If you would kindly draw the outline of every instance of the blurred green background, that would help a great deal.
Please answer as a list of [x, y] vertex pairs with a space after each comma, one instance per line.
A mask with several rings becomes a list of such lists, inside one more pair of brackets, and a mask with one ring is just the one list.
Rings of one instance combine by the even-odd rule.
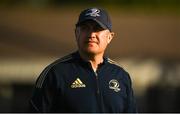
[[34, 83], [41, 71], [49, 64], [55, 60], [67, 54], [77, 50], [74, 33], [75, 25], [77, 21], [80, 11], [88, 7], [100, 7], [106, 9], [109, 13], [111, 17], [113, 25], [113, 30], [115, 33], [115, 37], [109, 46], [107, 52], [108, 56], [119, 63], [122, 67], [128, 71], [132, 78], [134, 90], [139, 112], [180, 112], [180, 83], [180, 44], [180, 0], [70, 0], [66, 1], [62, 0], [0, 0], [0, 81], [0, 112], [27, 112], [28, 100], [31, 95]]

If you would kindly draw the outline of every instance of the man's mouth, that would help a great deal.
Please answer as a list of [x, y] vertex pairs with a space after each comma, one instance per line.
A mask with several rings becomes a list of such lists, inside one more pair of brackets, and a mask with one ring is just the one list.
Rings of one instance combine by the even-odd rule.
[[96, 43], [98, 42], [92, 41], [87, 42], [90, 43]]
[[87, 44], [92, 43], [98, 43], [95, 41], [86, 41], [86, 43], [89, 43]]

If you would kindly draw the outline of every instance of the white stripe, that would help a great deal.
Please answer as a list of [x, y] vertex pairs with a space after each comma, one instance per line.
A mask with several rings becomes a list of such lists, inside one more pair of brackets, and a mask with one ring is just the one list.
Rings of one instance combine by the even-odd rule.
[[31, 99], [30, 102], [32, 105], [36, 110], [36, 111], [40, 111], [39, 110], [33, 102]]
[[47, 74], [51, 68], [55, 65], [59, 63], [64, 62], [68, 60], [72, 59], [72, 54], [70, 55], [68, 55], [55, 61], [55, 62], [46, 67], [45, 69], [40, 75], [36, 84], [37, 89], [38, 88], [42, 88], [42, 86], [44, 82], [44, 81], [46, 78]]
[[78, 77], [76, 81], [80, 82], [79, 83], [79, 84], [83, 84], [81, 80], [80, 80]]
[[117, 62], [109, 58], [107, 58], [109, 63], [119, 66], [120, 66]]

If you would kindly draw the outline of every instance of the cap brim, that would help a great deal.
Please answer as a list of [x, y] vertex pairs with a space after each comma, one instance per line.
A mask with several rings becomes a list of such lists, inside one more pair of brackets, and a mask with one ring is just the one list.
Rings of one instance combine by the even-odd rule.
[[100, 25], [103, 29], [108, 29], [103, 23], [99, 21], [95, 18], [86, 18], [86, 19], [81, 21], [76, 24], [77, 27], [79, 25], [86, 21], [90, 20], [94, 21]]
[[102, 28], [107, 29], [108, 29], [105, 25], [96, 19], [91, 19], [93, 20], [99, 24]]

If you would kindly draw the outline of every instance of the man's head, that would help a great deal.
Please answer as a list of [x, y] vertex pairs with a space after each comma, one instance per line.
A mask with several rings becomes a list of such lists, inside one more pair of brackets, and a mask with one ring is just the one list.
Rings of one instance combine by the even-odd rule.
[[107, 46], [111, 41], [114, 35], [114, 33], [110, 31], [112, 31], [112, 27], [110, 19], [108, 15], [104, 10], [96, 8], [92, 8], [82, 11], [77, 22], [76, 27], [75, 33], [78, 46], [80, 52], [91, 54], [97, 55], [95, 54], [104, 54], [104, 52]]

